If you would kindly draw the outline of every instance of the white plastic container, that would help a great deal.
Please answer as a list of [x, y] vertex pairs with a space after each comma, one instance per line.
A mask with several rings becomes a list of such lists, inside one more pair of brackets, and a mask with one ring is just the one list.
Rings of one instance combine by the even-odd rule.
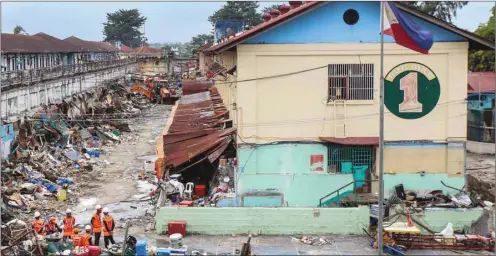
[[182, 240], [183, 236], [181, 234], [177, 233], [176, 233], [169, 236], [169, 240], [171, 245], [171, 248], [178, 249], [182, 248]]
[[153, 161], [144, 161], [144, 169], [145, 173], [154, 173], [155, 171], [155, 162]]

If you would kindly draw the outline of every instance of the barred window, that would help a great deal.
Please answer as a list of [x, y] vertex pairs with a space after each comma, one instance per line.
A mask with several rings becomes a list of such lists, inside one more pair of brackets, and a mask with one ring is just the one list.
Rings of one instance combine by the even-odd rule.
[[374, 64], [330, 64], [328, 67], [328, 84], [329, 88], [328, 93], [328, 98], [330, 101], [337, 100], [373, 100], [374, 88]]

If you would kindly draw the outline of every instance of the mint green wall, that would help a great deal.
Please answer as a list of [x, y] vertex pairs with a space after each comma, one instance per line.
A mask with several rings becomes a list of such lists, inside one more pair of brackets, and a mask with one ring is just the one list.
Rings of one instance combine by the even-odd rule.
[[238, 207], [223, 208], [209, 207], [194, 207], [190, 208], [168, 207], [161, 207], [157, 213], [156, 218], [156, 224], [157, 234], [164, 234], [167, 229], [167, 223], [171, 220], [182, 220], [187, 222], [186, 227], [187, 234], [224, 235], [230, 235], [234, 234], [241, 235], [247, 234], [268, 235], [327, 234], [363, 234], [362, 228], [367, 228], [369, 221], [369, 207], [349, 208], [260, 208]]
[[[318, 205], [321, 197], [353, 181], [353, 174], [327, 174], [327, 164], [328, 154], [327, 147], [321, 144], [295, 144], [280, 144], [259, 146], [255, 149], [246, 146], [238, 148], [238, 163], [240, 172], [237, 187], [237, 193], [242, 196], [247, 193], [257, 193], [264, 192], [279, 193], [283, 194], [284, 206], [295, 207], [313, 207]], [[321, 153], [324, 157], [324, 171], [321, 173], [312, 173], [310, 170], [310, 159], [311, 155], [320, 155]], [[349, 191], [354, 187], [350, 186]]]
[[[483, 215], [484, 210], [481, 206], [476, 208], [425, 208], [423, 214], [414, 216], [415, 219], [419, 220], [426, 225], [435, 232], [440, 233], [451, 221], [454, 230], [463, 230], [465, 226], [469, 227]], [[425, 234], [429, 233], [418, 225], [416, 225]], [[406, 221], [406, 217], [400, 217], [399, 221]], [[391, 213], [395, 211], [391, 209]]]
[[405, 190], [427, 191], [438, 190], [442, 190], [445, 194], [449, 192], [453, 194], [457, 193], [458, 191], [445, 187], [441, 182], [442, 181], [447, 185], [457, 188], [461, 189], [465, 184], [465, 179], [463, 176], [459, 177], [449, 177], [446, 173], [439, 174], [426, 174], [423, 176], [419, 174], [384, 174], [384, 185], [386, 193], [394, 192], [394, 186], [402, 183]]

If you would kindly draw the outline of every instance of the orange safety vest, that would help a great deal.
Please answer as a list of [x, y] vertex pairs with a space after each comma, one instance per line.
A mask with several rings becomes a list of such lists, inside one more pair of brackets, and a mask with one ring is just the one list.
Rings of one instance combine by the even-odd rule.
[[100, 216], [100, 214], [95, 213], [92, 218], [91, 223], [93, 227], [93, 232], [97, 233], [101, 233], [102, 229], [102, 222]]
[[70, 217], [66, 216], [63, 221], [64, 224], [63, 233], [64, 236], [68, 236], [69, 237], [73, 235], [73, 231], [75, 223], [75, 217], [71, 216]]
[[55, 223], [46, 223], [45, 226], [45, 232], [47, 235], [50, 231], [51, 232], [53, 233], [57, 231]]
[[74, 247], [79, 246], [83, 246], [83, 240], [81, 236], [77, 234], [78, 235], [74, 234], [72, 237], [73, 245]]
[[104, 224], [104, 236], [111, 236], [114, 227], [114, 223], [113, 218], [109, 215], [105, 216], [104, 216], [103, 220]]
[[87, 246], [91, 246], [90, 241], [90, 240], [92, 237], [92, 235], [90, 234], [85, 234], [82, 238], [82, 246], [89, 247]]
[[37, 220], [35, 219], [32, 224], [34, 229], [37, 234], [42, 234], [44, 225], [44, 221], [41, 219], [37, 219]]

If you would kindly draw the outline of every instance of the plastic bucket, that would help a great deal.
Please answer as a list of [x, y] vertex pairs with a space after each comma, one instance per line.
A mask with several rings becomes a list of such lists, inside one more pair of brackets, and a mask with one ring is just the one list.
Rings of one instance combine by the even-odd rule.
[[58, 191], [58, 201], [63, 201], [67, 200], [67, 191], [65, 189], [61, 189], [59, 190]]

